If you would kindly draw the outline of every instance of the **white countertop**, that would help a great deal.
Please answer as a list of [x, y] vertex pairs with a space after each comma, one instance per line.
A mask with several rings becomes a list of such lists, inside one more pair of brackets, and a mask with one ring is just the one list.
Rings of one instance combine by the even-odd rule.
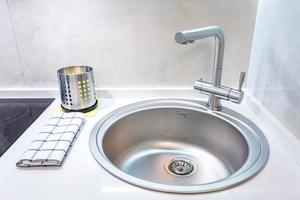
[[47, 109], [5, 153], [0, 159], [0, 191], [1, 199], [6, 200], [14, 200], [18, 199], [33, 200], [56, 200], [61, 199], [66, 200], [70, 199], [74, 200], [85, 199], [93, 200], [104, 199], [142, 199], [146, 200], [165, 199], [180, 200], [185, 199], [222, 200], [226, 199], [231, 200], [240, 199], [247, 200], [253, 199], [260, 200], [264, 199], [273, 200], [281, 199], [300, 200], [300, 168], [295, 159], [288, 150], [288, 143], [283, 143], [278, 135], [280, 130], [276, 130], [276, 126], [259, 116], [249, 108], [249, 104], [243, 103], [240, 105], [224, 102], [223, 105], [239, 111], [257, 124], [265, 134], [268, 139], [270, 147], [270, 155], [269, 160], [266, 166], [257, 176], [242, 184], [232, 188], [222, 191], [203, 194], [182, 195], [157, 192], [137, 187], [120, 180], [107, 172], [97, 163], [90, 151], [89, 146], [89, 137], [91, 130], [97, 121], [106, 114], [111, 111], [126, 104], [136, 102], [144, 99], [120, 99], [103, 99], [101, 106], [94, 118], [88, 118], [85, 125], [62, 167], [48, 168], [44, 167], [40, 168], [31, 168], [21, 169], [16, 167], [16, 163], [23, 152], [33, 139], [38, 132], [40, 128], [47, 120], [59, 105], [59, 100], [55, 100]]

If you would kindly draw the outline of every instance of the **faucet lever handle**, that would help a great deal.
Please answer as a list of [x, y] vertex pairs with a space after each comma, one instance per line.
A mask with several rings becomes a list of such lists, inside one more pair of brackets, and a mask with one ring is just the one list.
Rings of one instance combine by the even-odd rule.
[[239, 85], [238, 90], [241, 91], [242, 89], [242, 88], [245, 78], [246, 73], [245, 72], [241, 72], [240, 74], [239, 81]]

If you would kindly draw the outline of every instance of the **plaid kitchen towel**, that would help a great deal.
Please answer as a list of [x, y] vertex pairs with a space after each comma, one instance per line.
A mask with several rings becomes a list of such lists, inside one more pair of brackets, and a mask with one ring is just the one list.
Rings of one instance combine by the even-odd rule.
[[25, 151], [16, 165], [19, 167], [44, 166], [61, 166], [68, 152], [79, 132], [84, 123], [84, 117], [82, 113], [76, 112], [71, 112], [69, 113], [58, 113], [52, 116], [44, 126], [37, 136], [32, 142], [29, 146], [27, 150]]

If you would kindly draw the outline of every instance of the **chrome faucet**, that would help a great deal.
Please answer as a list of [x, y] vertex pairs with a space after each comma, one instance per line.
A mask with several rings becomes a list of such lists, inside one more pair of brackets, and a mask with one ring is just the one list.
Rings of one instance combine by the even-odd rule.
[[224, 49], [225, 41], [223, 31], [219, 27], [215, 26], [210, 26], [212, 27], [207, 27], [185, 31], [178, 32], [175, 36], [175, 40], [180, 44], [185, 44], [194, 43], [195, 40], [204, 39], [204, 38], [213, 37], [215, 38], [215, 43], [214, 58], [212, 78], [212, 83], [207, 82], [202, 80], [202, 77], [194, 83], [194, 89], [199, 90], [199, 91], [209, 95], [209, 99], [207, 105], [208, 108], [212, 110], [221, 110], [222, 106], [220, 100], [222, 99], [229, 100], [235, 103], [241, 103], [242, 99], [243, 99], [244, 93], [242, 90], [242, 86], [244, 82], [245, 76], [245, 72], [241, 72], [240, 76], [239, 85], [238, 89], [231, 88], [221, 85], [221, 79], [223, 64]]

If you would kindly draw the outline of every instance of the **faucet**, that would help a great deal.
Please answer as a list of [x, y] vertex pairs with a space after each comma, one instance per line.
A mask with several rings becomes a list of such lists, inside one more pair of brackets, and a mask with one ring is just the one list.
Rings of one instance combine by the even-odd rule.
[[209, 95], [209, 99], [207, 105], [208, 108], [212, 110], [217, 111], [222, 109], [221, 99], [228, 100], [235, 103], [241, 103], [244, 95], [242, 88], [244, 82], [245, 76], [245, 72], [241, 72], [239, 81], [239, 85], [238, 89], [236, 89], [224, 86], [221, 85], [221, 80], [223, 65], [223, 61], [225, 40], [224, 35], [222, 29], [217, 26], [211, 26], [207, 27], [185, 31], [177, 32], [175, 36], [176, 42], [180, 44], [185, 44], [194, 43], [195, 40], [204, 39], [204, 38], [213, 37], [215, 38], [215, 44], [214, 57], [212, 77], [212, 83], [201, 80], [203, 79], [201, 78], [194, 83], [194, 89], [198, 90], [201, 92]]

